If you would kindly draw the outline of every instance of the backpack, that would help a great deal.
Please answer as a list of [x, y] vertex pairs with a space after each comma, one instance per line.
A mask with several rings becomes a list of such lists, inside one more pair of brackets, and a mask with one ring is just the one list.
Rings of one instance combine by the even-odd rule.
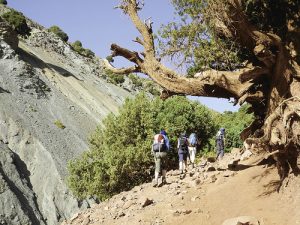
[[179, 138], [179, 151], [181, 151], [185, 153], [188, 151], [188, 139], [186, 137], [182, 136]]
[[224, 133], [223, 135], [220, 131], [218, 131], [216, 136], [216, 140], [219, 141], [223, 141], [224, 137]]
[[189, 140], [187, 141], [189, 141], [189, 145], [193, 147], [195, 147], [197, 144], [197, 138], [195, 133], [193, 133], [189, 136]]
[[152, 150], [155, 152], [163, 152], [167, 150], [167, 147], [166, 142], [163, 135], [162, 134], [158, 134], [154, 136], [154, 142], [152, 146]]

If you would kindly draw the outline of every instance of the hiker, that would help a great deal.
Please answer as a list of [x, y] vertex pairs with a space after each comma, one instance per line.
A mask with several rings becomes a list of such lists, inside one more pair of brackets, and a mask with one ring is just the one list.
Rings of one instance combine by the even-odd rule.
[[197, 135], [195, 133], [191, 133], [188, 139], [188, 144], [189, 158], [192, 165], [192, 168], [194, 168], [195, 158], [196, 154], [197, 140]]
[[161, 130], [160, 133], [155, 135], [154, 137], [154, 141], [152, 147], [152, 152], [154, 156], [155, 164], [155, 176], [153, 184], [154, 188], [158, 186], [158, 180], [160, 172], [161, 172], [162, 176], [162, 180], [161, 185], [166, 184], [166, 167], [167, 151], [168, 153], [170, 147], [169, 144], [169, 138], [168, 140], [167, 134], [165, 130]]
[[186, 170], [187, 166], [188, 146], [188, 139], [185, 132], [183, 132], [178, 139], [178, 146], [177, 144], [179, 159], [179, 163], [180, 177], [181, 179], [184, 177], [184, 173], [188, 170]]
[[217, 153], [216, 160], [221, 159], [223, 158], [224, 154], [225, 138], [225, 128], [219, 128], [221, 129], [217, 132], [216, 139], [216, 147]]

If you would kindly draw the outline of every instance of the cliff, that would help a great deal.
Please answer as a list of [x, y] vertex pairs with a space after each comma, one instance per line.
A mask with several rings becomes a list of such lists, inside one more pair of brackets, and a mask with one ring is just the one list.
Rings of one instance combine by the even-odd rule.
[[[112, 84], [101, 78], [103, 74], [101, 63], [101, 59], [84, 57], [73, 51], [70, 45], [31, 20], [26, 19], [31, 29], [31, 35], [26, 38], [18, 37], [8, 24], [0, 19], [0, 150], [0, 224], [56, 224], [60, 221], [68, 218], [82, 208], [88, 207], [88, 201], [80, 202], [70, 194], [66, 185], [67, 162], [88, 148], [87, 138], [106, 115], [111, 112], [116, 113], [125, 98], [131, 96], [130, 92]], [[0, 5], [0, 13], [9, 10], [7, 7]]]

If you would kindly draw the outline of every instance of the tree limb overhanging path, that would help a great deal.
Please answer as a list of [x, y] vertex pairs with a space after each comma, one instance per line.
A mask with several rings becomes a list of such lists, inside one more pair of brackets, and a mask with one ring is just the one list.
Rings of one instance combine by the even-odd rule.
[[277, 151], [273, 155], [277, 162], [277, 167], [281, 181], [288, 176], [290, 167], [294, 173], [300, 173], [297, 164], [297, 159], [299, 154], [300, 136], [300, 72], [299, 59], [300, 45], [295, 39], [300, 39], [300, 28], [295, 26], [293, 21], [286, 20], [287, 31], [295, 38], [283, 38], [274, 32], [263, 32], [250, 23], [242, 7], [243, 0], [230, 0], [222, 1], [226, 7], [222, 7], [211, 1], [210, 6], [220, 12], [213, 20], [217, 34], [223, 38], [232, 39], [240, 46], [250, 51], [254, 57], [250, 57], [244, 67], [233, 71], [219, 71], [211, 69], [195, 74], [193, 78], [188, 78], [168, 68], [162, 64], [156, 54], [151, 23], [144, 22], [138, 15], [138, 11], [141, 10], [143, 4], [137, 0], [123, 0], [118, 7], [128, 15], [140, 34], [134, 41], [143, 46], [144, 51], [140, 53], [123, 48], [116, 44], [111, 44], [112, 57], [120, 56], [132, 62], [134, 66], [120, 69], [113, 67], [108, 61], [104, 60], [106, 68], [117, 74], [126, 74], [134, 72], [139, 72], [147, 75], [163, 88], [161, 97], [166, 98], [176, 94], [225, 98], [234, 98], [237, 104], [249, 103], [255, 116], [253, 123], [241, 133], [241, 138], [255, 144], [259, 149], [271, 152]]

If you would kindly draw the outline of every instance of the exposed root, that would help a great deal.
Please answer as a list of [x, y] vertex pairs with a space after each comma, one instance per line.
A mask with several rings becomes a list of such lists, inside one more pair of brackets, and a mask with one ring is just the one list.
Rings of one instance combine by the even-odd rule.
[[279, 191], [284, 179], [288, 176], [290, 171], [296, 175], [300, 174], [300, 170], [297, 164], [297, 160], [299, 155], [300, 137], [300, 98], [296, 96], [291, 98], [287, 99], [280, 104], [272, 114], [266, 119], [265, 124], [263, 128], [264, 134], [261, 138], [248, 138], [247, 141], [253, 143], [270, 153], [266, 156], [268, 157], [272, 156], [276, 160], [276, 165], [280, 179], [277, 191]]

